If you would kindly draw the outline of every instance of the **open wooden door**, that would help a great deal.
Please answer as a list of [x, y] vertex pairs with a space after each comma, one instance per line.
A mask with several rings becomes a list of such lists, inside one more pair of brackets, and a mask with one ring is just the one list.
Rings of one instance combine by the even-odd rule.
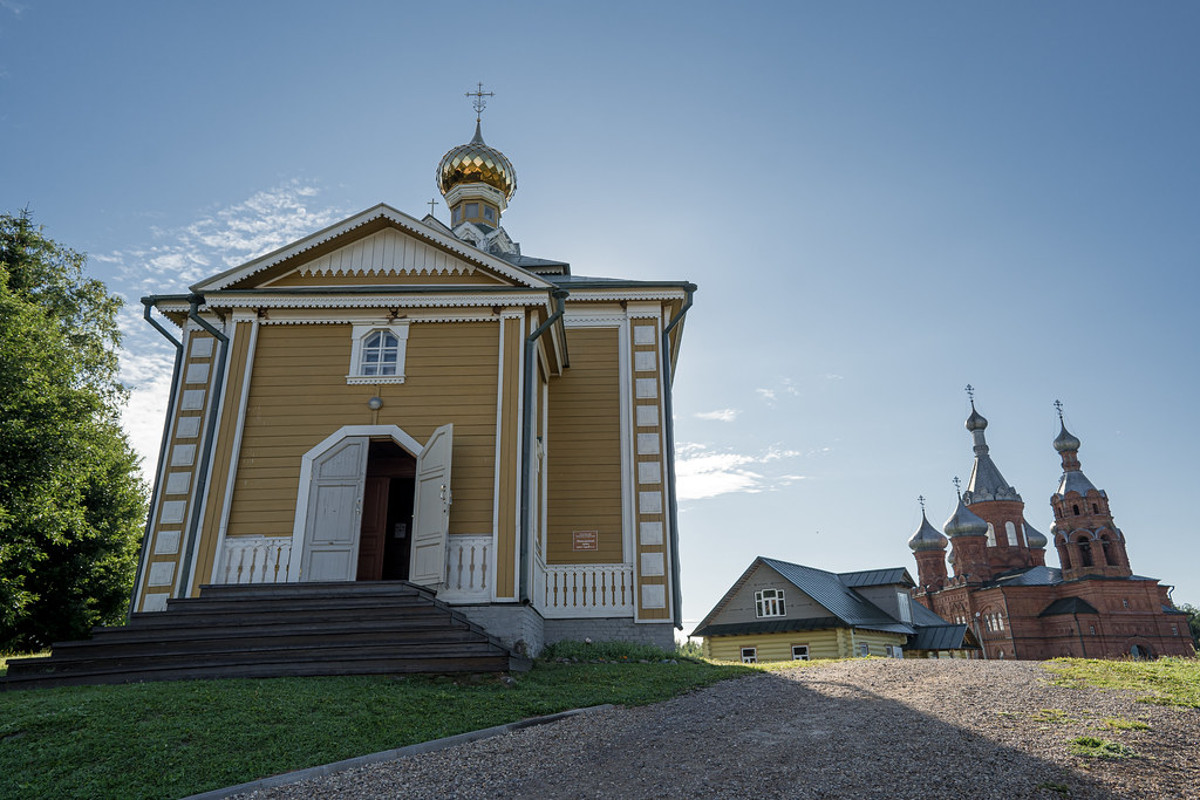
[[415, 484], [413, 532], [409, 581], [432, 588], [444, 583], [445, 560], [451, 502], [451, 460], [453, 424], [447, 424], [434, 431], [417, 459]]
[[362, 500], [368, 453], [368, 439], [364, 437], [350, 437], [341, 441], [313, 463], [304, 536], [300, 581], [351, 581], [355, 578], [362, 506]]

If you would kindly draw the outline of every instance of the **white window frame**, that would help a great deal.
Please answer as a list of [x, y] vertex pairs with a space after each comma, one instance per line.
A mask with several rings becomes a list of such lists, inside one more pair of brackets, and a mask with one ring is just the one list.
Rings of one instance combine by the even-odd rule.
[[[377, 321], [352, 323], [352, 345], [350, 370], [346, 377], [347, 384], [398, 384], [406, 382], [405, 371], [406, 353], [409, 330], [409, 322], [405, 320], [398, 320], [390, 323], [381, 323]], [[386, 331], [398, 339], [398, 348], [395, 375], [363, 375], [363, 354], [365, 341], [376, 331]]]
[[792, 660], [805, 661], [810, 660], [810, 654], [809, 647], [807, 644], [791, 645], [792, 656]]
[[869, 643], [865, 642], [861, 642], [859, 645], [859, 653], [860, 657], [869, 657], [870, 653], [870, 648]]
[[755, 591], [756, 616], [760, 618], [767, 617], [781, 617], [786, 615], [785, 590], [776, 588], [770, 588]]
[[756, 647], [744, 647], [740, 648], [741, 663], [755, 664], [757, 661]]
[[896, 593], [900, 620], [905, 623], [911, 623], [913, 619], [910, 595], [905, 591], [897, 591]]

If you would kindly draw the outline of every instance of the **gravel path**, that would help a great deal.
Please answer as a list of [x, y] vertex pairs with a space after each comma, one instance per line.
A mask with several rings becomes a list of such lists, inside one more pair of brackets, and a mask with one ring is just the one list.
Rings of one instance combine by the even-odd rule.
[[[628, 798], [963, 798], [1200, 798], [1200, 711], [1137, 704], [1132, 693], [1051, 687], [1038, 663], [1009, 661], [865, 660], [817, 666], [733, 680], [661, 704], [589, 714], [430, 754], [385, 762], [242, 797], [263, 800], [311, 798]], [[1070, 756], [1070, 741], [1078, 736], [1097, 736], [1131, 746], [1138, 756], [1113, 761]], [[1108, 730], [1103, 720], [1114, 717], [1145, 722], [1148, 730]]]

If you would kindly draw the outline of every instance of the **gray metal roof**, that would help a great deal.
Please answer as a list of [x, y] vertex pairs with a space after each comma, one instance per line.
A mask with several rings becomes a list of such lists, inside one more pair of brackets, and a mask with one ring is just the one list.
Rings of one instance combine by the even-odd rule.
[[1036, 566], [998, 576], [989, 583], [993, 585], [1014, 586], [1047, 586], [1062, 583], [1062, 573], [1060, 569], [1043, 566]]
[[916, 585], [906, 568], [900, 567], [839, 573], [838, 577], [848, 586], [853, 588], [894, 584], [902, 584], [909, 587]]
[[515, 266], [538, 273], [549, 272], [565, 275], [569, 275], [571, 266], [568, 262], [544, 259], [522, 255], [518, 253], [499, 253], [499, 257]]
[[767, 565], [849, 626], [899, 633], [914, 633], [912, 626], [898, 621], [858, 594], [835, 573], [768, 558], [761, 558], [762, 562]]
[[1074, 470], [1063, 473], [1056, 493], [1061, 497], [1072, 491], [1078, 492], [1081, 495], [1086, 495], [1088, 491], [1097, 490], [1093, 483], [1079, 470]]
[[965, 640], [967, 625], [943, 624], [919, 627], [914, 638], [910, 640], [905, 649], [914, 650], [928, 650], [932, 651], [962, 649], [970, 646]]
[[834, 629], [844, 627], [845, 623], [836, 617], [820, 617], [818, 618], [762, 620], [752, 622], [711, 624], [698, 628], [690, 635], [697, 636], [740, 635], [770, 633], [782, 633], [813, 630]]
[[948, 624], [947, 620], [941, 617], [920, 603], [914, 601], [910, 604], [912, 610], [914, 626], [919, 629], [926, 626], [936, 626]]

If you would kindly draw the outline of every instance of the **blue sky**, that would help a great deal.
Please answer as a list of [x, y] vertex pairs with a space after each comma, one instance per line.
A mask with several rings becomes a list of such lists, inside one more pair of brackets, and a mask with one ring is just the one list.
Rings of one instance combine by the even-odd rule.
[[[756, 554], [840, 570], [914, 564], [904, 542], [920, 521], [919, 494], [939, 526], [954, 508], [953, 476], [969, 477], [972, 456], [965, 384], [974, 384], [996, 463], [1025, 499], [1028, 521], [1046, 533], [1059, 472], [1053, 400], [1061, 399], [1087, 475], [1108, 492], [1136, 571], [1176, 586], [1175, 600], [1200, 604], [1195, 523], [1198, 435], [1195, 423], [1200, 184], [1200, 6], [1190, 2], [830, 3], [364, 3], [0, 2], [0, 211], [29, 207], [51, 237], [91, 255], [91, 270], [134, 303], [143, 293], [172, 291], [382, 201], [420, 217], [435, 194], [434, 168], [443, 152], [471, 136], [473, 118], [464, 93], [480, 81], [497, 93], [484, 115], [484, 137], [513, 160], [520, 184], [504, 223], [527, 254], [570, 261], [576, 274], [690, 280], [699, 285], [676, 380], [685, 620], [700, 619]], [[124, 374], [134, 390], [127, 426], [137, 445], [154, 458], [170, 364], [166, 349], [130, 309]]]

